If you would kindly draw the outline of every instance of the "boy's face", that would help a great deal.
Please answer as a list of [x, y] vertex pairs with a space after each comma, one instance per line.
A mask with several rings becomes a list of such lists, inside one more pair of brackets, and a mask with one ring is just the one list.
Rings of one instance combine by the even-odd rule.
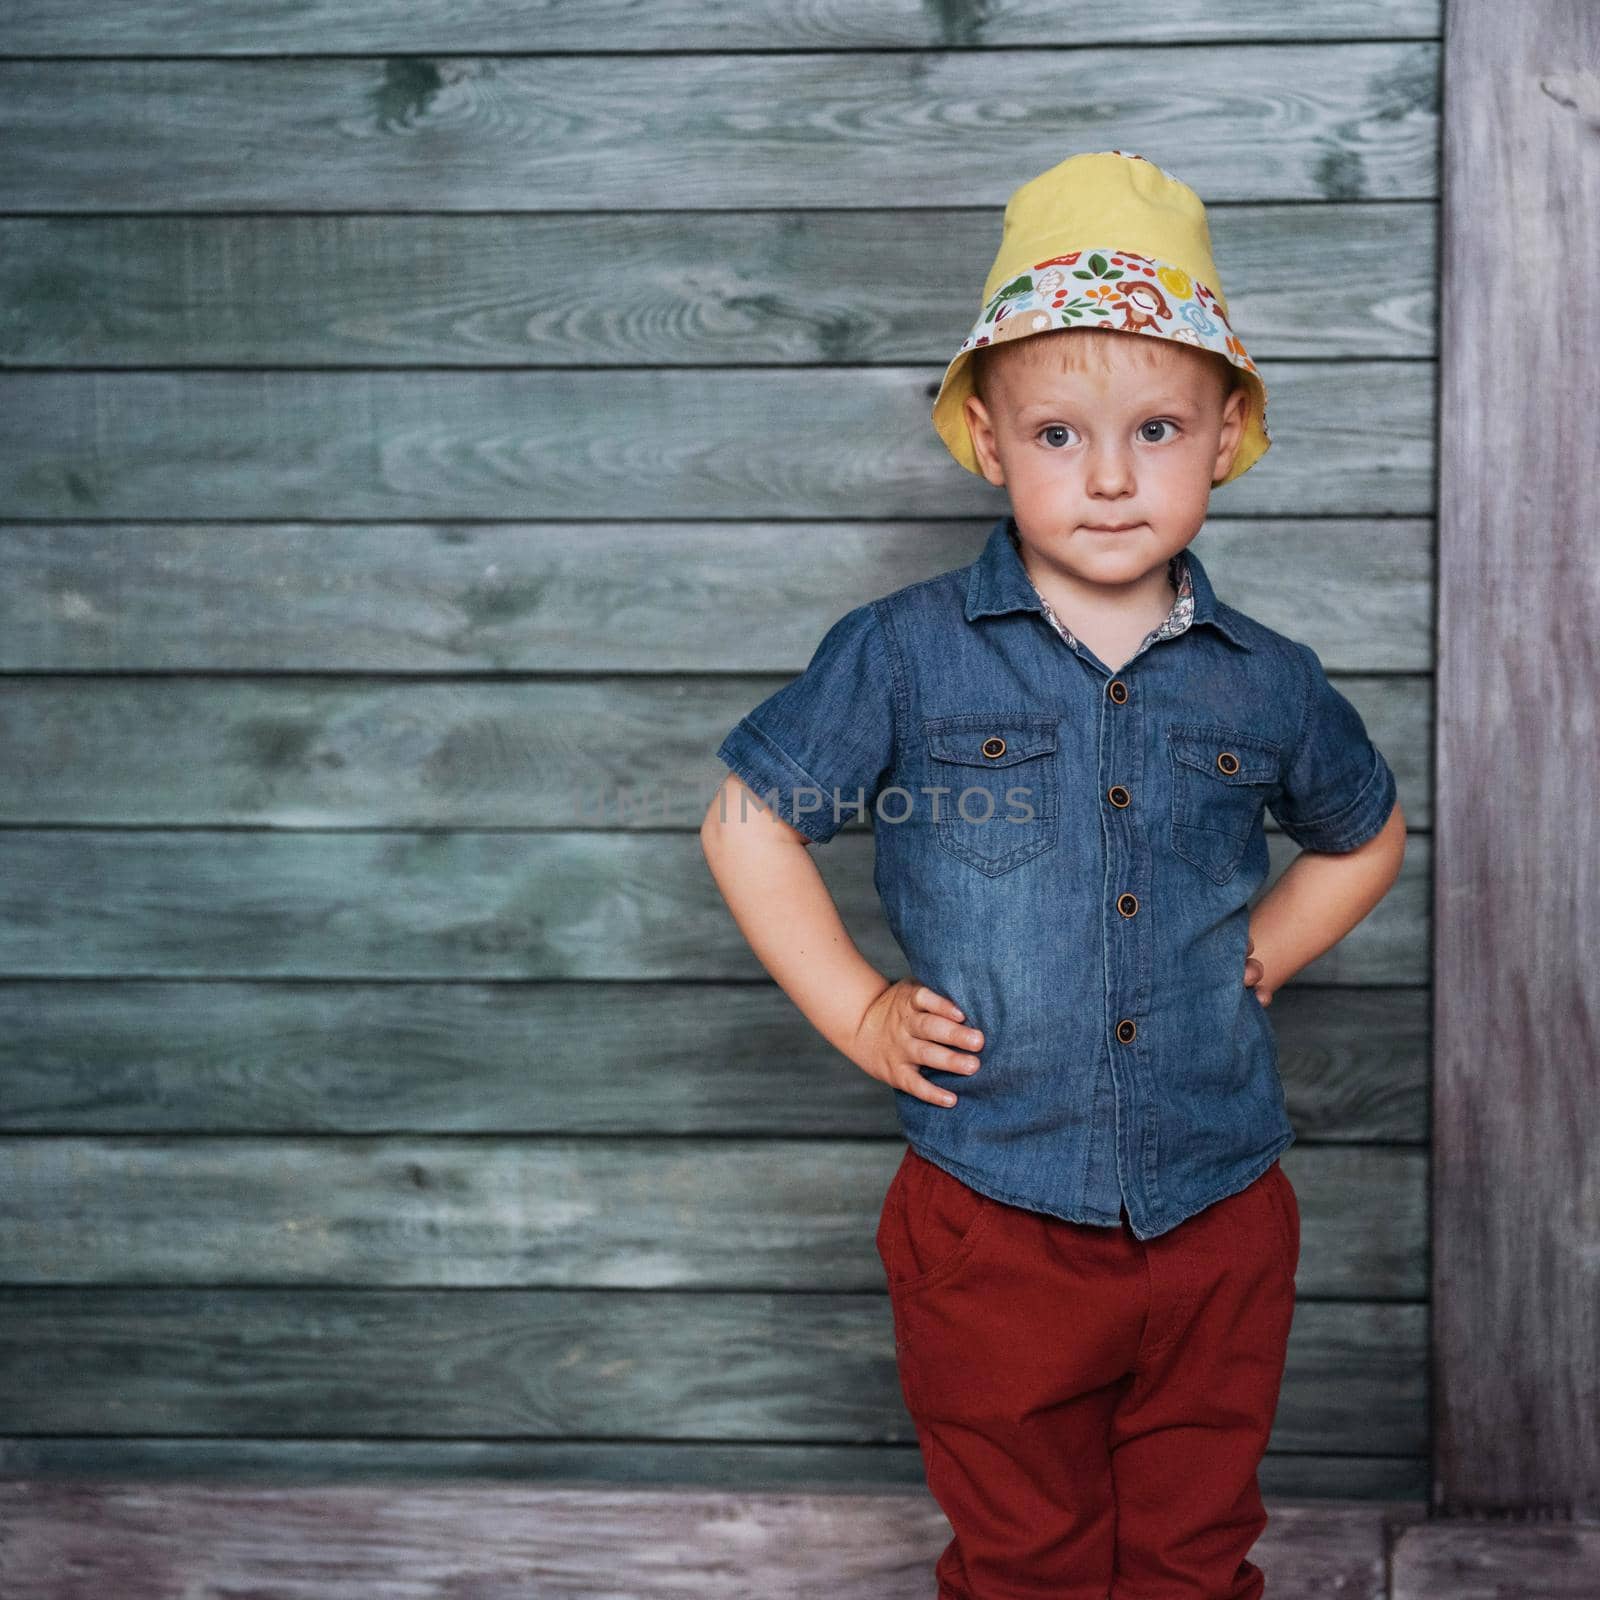
[[1238, 390], [1223, 400], [1222, 358], [1172, 341], [1106, 330], [1070, 330], [1032, 336], [986, 348], [984, 374], [987, 402], [975, 395], [964, 403], [982, 474], [992, 483], [1006, 487], [1021, 538], [1063, 571], [1089, 583], [1117, 585], [1133, 582], [1187, 546], [1204, 524], [1212, 483], [1227, 473], [1243, 436], [1247, 396]]

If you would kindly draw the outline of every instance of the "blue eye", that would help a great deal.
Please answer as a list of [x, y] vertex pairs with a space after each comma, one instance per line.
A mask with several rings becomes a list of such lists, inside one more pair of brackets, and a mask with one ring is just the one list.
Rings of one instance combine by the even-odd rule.
[[[1154, 444], [1164, 443], [1181, 430], [1176, 422], [1169, 419], [1152, 419], [1140, 425], [1139, 435], [1143, 443]], [[1051, 424], [1039, 429], [1037, 438], [1052, 450], [1061, 448], [1070, 441], [1062, 435], [1071, 435], [1074, 430], [1067, 424]], [[1152, 437], [1149, 430], [1160, 428], [1172, 430], [1169, 434]]]

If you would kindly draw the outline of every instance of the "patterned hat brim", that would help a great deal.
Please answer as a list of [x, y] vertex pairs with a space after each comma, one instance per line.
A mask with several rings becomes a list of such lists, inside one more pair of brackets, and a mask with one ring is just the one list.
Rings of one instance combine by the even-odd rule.
[[959, 463], [974, 473], [981, 473], [966, 423], [963, 402], [972, 391], [968, 358], [979, 348], [1061, 329], [1101, 329], [1162, 338], [1219, 354], [1241, 371], [1251, 406], [1246, 431], [1225, 482], [1232, 481], [1263, 455], [1271, 443], [1266, 422], [1266, 388], [1253, 361], [1231, 328], [1223, 303], [1209, 288], [1173, 263], [1108, 246], [1086, 247], [1046, 259], [1011, 278], [993, 294], [946, 369], [933, 410], [934, 426]]

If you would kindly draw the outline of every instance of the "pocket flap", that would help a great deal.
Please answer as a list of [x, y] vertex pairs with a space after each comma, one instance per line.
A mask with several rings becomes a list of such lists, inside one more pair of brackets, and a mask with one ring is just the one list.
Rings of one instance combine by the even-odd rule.
[[1203, 772], [1217, 781], [1230, 784], [1260, 784], [1274, 781], [1278, 775], [1280, 747], [1273, 741], [1220, 726], [1183, 725], [1169, 728], [1169, 742], [1174, 756], [1179, 762]]
[[938, 759], [967, 765], [995, 768], [1008, 766], [1026, 759], [1054, 752], [1057, 748], [1057, 719], [1047, 714], [975, 713], [925, 720], [925, 728], [931, 754]]

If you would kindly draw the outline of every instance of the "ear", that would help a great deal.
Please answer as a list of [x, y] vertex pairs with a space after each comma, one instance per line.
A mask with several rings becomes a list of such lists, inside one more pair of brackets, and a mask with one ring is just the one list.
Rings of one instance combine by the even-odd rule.
[[1243, 439], [1247, 417], [1249, 399], [1247, 389], [1241, 384], [1232, 390], [1223, 406], [1221, 429], [1217, 453], [1213, 466], [1212, 485], [1217, 486], [1230, 471]]
[[996, 447], [993, 420], [987, 407], [976, 394], [968, 396], [963, 403], [964, 415], [982, 474], [994, 486], [1003, 486], [1005, 482], [1004, 474]]

